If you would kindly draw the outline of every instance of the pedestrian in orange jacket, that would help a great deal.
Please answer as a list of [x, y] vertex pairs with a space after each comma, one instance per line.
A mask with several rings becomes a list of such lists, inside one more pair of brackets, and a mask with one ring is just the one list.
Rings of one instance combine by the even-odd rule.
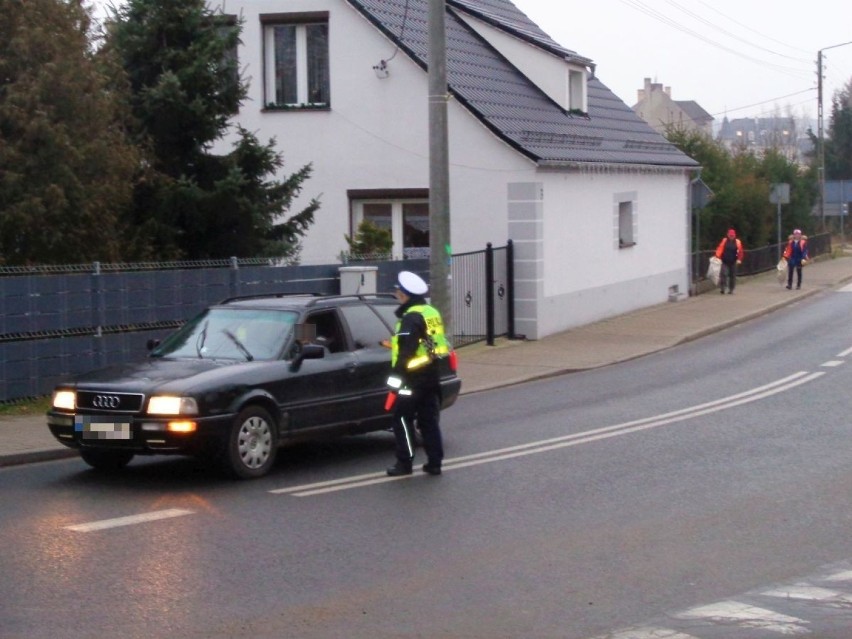
[[783, 257], [787, 262], [788, 271], [787, 288], [791, 290], [794, 270], [797, 275], [797, 289], [801, 289], [802, 277], [802, 267], [806, 264], [808, 260], [807, 237], [802, 235], [801, 230], [795, 229], [790, 237], [783, 253]]
[[733, 294], [736, 282], [736, 276], [737, 266], [741, 264], [744, 257], [744, 251], [742, 243], [736, 236], [735, 230], [731, 228], [727, 231], [727, 236], [721, 240], [716, 250], [715, 256], [720, 259], [722, 263], [720, 278], [720, 293], [724, 295], [727, 284], [727, 293]]

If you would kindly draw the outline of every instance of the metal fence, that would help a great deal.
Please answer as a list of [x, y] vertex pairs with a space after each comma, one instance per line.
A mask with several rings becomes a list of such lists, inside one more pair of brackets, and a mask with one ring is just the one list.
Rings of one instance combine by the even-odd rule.
[[452, 263], [452, 290], [453, 340], [455, 347], [481, 341], [493, 345], [496, 336], [507, 335], [514, 338], [514, 290], [513, 245], [510, 240], [506, 246], [495, 248], [489, 243], [486, 250], [454, 255]]
[[[161, 339], [206, 307], [228, 297], [272, 293], [339, 294], [341, 264], [306, 266], [278, 266], [266, 259], [244, 260], [225, 260], [131, 264], [94, 264], [62, 266], [0, 267], [0, 403], [45, 395], [61, 380], [109, 364], [119, 364], [144, 356], [148, 339]], [[454, 281], [453, 317], [462, 330], [454, 342], [458, 345], [494, 338], [509, 331], [511, 254], [510, 246], [454, 256], [451, 274]], [[412, 259], [403, 261], [358, 262], [377, 268], [377, 291], [391, 291], [399, 270], [413, 270], [429, 280], [429, 259]]]

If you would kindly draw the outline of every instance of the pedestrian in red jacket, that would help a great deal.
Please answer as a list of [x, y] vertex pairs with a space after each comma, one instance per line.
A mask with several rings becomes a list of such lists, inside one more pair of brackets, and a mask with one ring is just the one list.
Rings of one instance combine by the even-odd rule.
[[744, 251], [742, 243], [736, 236], [736, 231], [732, 228], [728, 230], [726, 237], [722, 239], [716, 250], [715, 256], [720, 259], [722, 263], [720, 279], [720, 293], [724, 295], [727, 283], [727, 293], [733, 294], [736, 282], [736, 276], [737, 266], [741, 264], [744, 257]]
[[790, 237], [783, 253], [783, 257], [787, 262], [788, 271], [787, 290], [792, 288], [793, 274], [795, 270], [797, 276], [797, 289], [801, 289], [802, 277], [802, 268], [808, 261], [807, 237], [802, 235], [801, 230], [795, 229]]

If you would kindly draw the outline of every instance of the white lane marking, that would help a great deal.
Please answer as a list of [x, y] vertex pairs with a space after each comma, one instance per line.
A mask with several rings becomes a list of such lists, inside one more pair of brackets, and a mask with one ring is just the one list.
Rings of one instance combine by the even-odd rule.
[[77, 532], [89, 532], [124, 526], [132, 525], [187, 515], [194, 514], [194, 511], [182, 509], [170, 509], [141, 514], [92, 522], [81, 524], [66, 526], [65, 529]]
[[[800, 371], [789, 376], [750, 390], [699, 405], [651, 417], [560, 437], [445, 460], [443, 468], [449, 470], [525, 456], [596, 441], [674, 423], [748, 403], [785, 391], [823, 376], [823, 372], [811, 373]], [[287, 493], [302, 497], [312, 496], [409, 478], [405, 477], [388, 477], [381, 473], [371, 473], [353, 477], [277, 489], [269, 491], [278, 494]]]
[[852, 292], [852, 284], [850, 284], [838, 289], [838, 292], [849, 293], [847, 292]]
[[803, 585], [795, 585], [791, 586], [778, 588], [761, 593], [762, 595], [779, 598], [819, 602], [835, 604], [847, 604], [852, 603], [852, 595], [845, 594], [839, 591], [825, 588]]
[[684, 619], [704, 620], [716, 623], [732, 623], [744, 628], [752, 628], [772, 631], [785, 635], [806, 634], [810, 632], [802, 624], [808, 624], [805, 620], [775, 612], [770, 610], [734, 601], [724, 601], [708, 605], [697, 607], [676, 615], [677, 618]]
[[836, 367], [840, 366], [844, 364], [844, 362], [839, 360], [829, 360], [820, 365], [823, 367]]
[[852, 354], [852, 347], [849, 347], [851, 348], [845, 350], [837, 355], [837, 357], [844, 358]]
[[697, 639], [696, 637], [665, 628], [650, 628], [642, 627], [617, 632], [596, 637], [593, 639]]
[[846, 570], [831, 575], [825, 578], [825, 581], [833, 582], [840, 581], [852, 581], [852, 570]]

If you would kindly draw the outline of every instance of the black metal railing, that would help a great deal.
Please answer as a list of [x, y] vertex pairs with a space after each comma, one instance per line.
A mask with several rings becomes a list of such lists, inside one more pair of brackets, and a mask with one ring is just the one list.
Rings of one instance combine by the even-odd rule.
[[[745, 248], [745, 258], [737, 273], [742, 276], [754, 275], [775, 269], [786, 245], [786, 241], [779, 244], [773, 244], [753, 249]], [[808, 237], [808, 251], [811, 258], [815, 258], [832, 254], [831, 233], [825, 233]], [[706, 278], [710, 258], [715, 254], [715, 250], [707, 250], [692, 253], [693, 273], [693, 284], [707, 279]]]
[[493, 345], [496, 337], [505, 335], [514, 338], [514, 250], [511, 239], [506, 246], [494, 248], [489, 242], [485, 250], [453, 255], [451, 272], [453, 283], [452, 287], [453, 343], [458, 347], [482, 341]]

